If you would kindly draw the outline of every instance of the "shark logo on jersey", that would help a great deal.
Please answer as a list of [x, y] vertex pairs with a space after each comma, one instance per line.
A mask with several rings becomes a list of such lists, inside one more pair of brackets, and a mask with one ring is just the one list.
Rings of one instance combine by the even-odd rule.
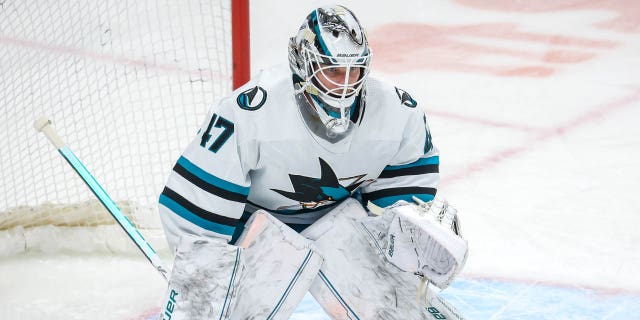
[[256, 86], [239, 94], [237, 98], [237, 102], [240, 107], [245, 110], [254, 111], [259, 109], [265, 103], [267, 98], [267, 94], [266, 90], [259, 86]]
[[[298, 209], [313, 209], [322, 206], [340, 201], [350, 196], [353, 191], [366, 181], [361, 179], [367, 174], [362, 174], [356, 176], [338, 179], [332, 168], [321, 158], [319, 158], [321, 173], [320, 178], [307, 177], [299, 175], [289, 174], [289, 176], [293, 186], [294, 192], [290, 192], [282, 190], [270, 189], [288, 198], [299, 202]], [[341, 179], [343, 181], [350, 181], [349, 185], [345, 187], [340, 184]], [[290, 206], [277, 208], [278, 210], [291, 209], [295, 209]]]
[[406, 106], [411, 108], [415, 108], [417, 105], [417, 101], [416, 101], [405, 91], [396, 87], [395, 89], [398, 96], [401, 101], [402, 104]]

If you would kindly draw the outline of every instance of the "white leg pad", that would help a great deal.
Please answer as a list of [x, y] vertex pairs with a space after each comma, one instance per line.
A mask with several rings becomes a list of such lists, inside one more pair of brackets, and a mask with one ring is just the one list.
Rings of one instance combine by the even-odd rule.
[[363, 226], [363, 222], [377, 218], [370, 218], [359, 202], [349, 199], [301, 233], [312, 240], [325, 259], [320, 272], [310, 289], [313, 296], [333, 319], [383, 319], [387, 320], [438, 319], [463, 319], [456, 311], [431, 290], [427, 292], [426, 302], [416, 300], [421, 280], [416, 275], [402, 271], [386, 261], [383, 250], [375, 240], [375, 236]]
[[323, 260], [310, 242], [266, 212], [258, 211], [247, 221], [247, 228], [238, 240], [238, 246], [228, 245], [225, 240], [190, 236], [184, 236], [177, 247], [175, 262], [166, 297], [162, 318], [175, 320], [188, 319], [288, 319], [304, 296], [318, 272]]

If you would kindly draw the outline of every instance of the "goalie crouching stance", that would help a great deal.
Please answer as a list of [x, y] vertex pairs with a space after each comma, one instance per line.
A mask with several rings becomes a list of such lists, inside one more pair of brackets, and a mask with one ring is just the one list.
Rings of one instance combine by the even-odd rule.
[[[160, 197], [160, 214], [168, 241], [175, 254], [173, 268], [162, 312], [162, 319], [288, 319], [306, 292], [310, 291], [333, 319], [457, 319], [457, 313], [434, 293], [424, 289], [427, 282], [444, 289], [463, 267], [467, 254], [467, 243], [459, 234], [456, 210], [435, 197], [438, 180], [439, 152], [433, 145], [423, 108], [405, 91], [368, 76], [371, 54], [364, 31], [352, 12], [341, 6], [317, 8], [309, 14], [289, 45], [289, 67], [278, 66], [262, 71], [246, 84], [218, 102], [208, 114], [197, 135], [178, 160]], [[365, 203], [373, 203], [378, 210], [365, 210]]]

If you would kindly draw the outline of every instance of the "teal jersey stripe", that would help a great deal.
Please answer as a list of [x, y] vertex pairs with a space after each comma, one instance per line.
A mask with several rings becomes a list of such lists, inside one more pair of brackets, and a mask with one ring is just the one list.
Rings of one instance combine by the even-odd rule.
[[184, 157], [180, 157], [177, 164], [179, 164], [193, 174], [204, 181], [210, 184], [225, 190], [243, 195], [248, 196], [250, 188], [241, 186], [219, 178], [207, 172], [200, 168]]
[[421, 158], [414, 162], [407, 164], [403, 165], [391, 166], [386, 166], [384, 170], [396, 170], [425, 165], [439, 164], [439, 156], [433, 156], [431, 157], [425, 158]]
[[221, 234], [230, 236], [234, 234], [235, 227], [225, 225], [213, 222], [205, 219], [193, 213], [172, 199], [162, 194], [160, 196], [159, 203], [163, 205], [181, 217], [194, 224], [205, 229]]
[[416, 197], [423, 201], [427, 202], [434, 199], [434, 195], [430, 194], [409, 194], [405, 195], [401, 195], [385, 197], [370, 201], [376, 205], [383, 208], [391, 205], [395, 203], [400, 200], [403, 200], [412, 203], [413, 201], [412, 197]]

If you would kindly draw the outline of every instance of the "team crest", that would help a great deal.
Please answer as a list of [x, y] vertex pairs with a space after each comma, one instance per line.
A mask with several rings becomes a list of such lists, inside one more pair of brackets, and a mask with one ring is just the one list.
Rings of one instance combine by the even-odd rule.
[[396, 87], [395, 89], [398, 96], [401, 101], [402, 104], [408, 107], [413, 108], [417, 106], [417, 101], [416, 101], [405, 91]]
[[[299, 206], [289, 206], [277, 208], [279, 210], [304, 209], [313, 209], [340, 201], [350, 196], [353, 191], [366, 181], [361, 179], [367, 174], [338, 179], [333, 170], [323, 159], [319, 158], [321, 173], [320, 178], [316, 178], [290, 174], [289, 175], [294, 191], [292, 192], [282, 190], [270, 189], [292, 200], [299, 202]], [[340, 184], [340, 180], [350, 183], [346, 187]]]
[[259, 86], [256, 86], [239, 94], [237, 98], [237, 102], [239, 106], [243, 109], [252, 111], [257, 110], [265, 103], [267, 98], [267, 94], [266, 90]]

